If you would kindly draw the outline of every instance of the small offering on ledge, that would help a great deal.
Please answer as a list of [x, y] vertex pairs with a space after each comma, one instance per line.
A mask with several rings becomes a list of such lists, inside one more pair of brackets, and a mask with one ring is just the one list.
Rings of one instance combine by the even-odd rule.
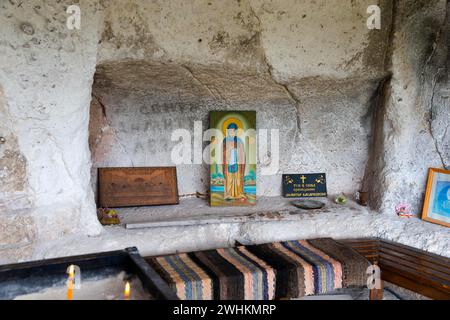
[[336, 197], [335, 202], [336, 203], [341, 205], [345, 205], [347, 202], [347, 198], [343, 195], [338, 195], [340, 196]]
[[100, 222], [103, 225], [116, 225], [120, 224], [120, 220], [118, 216], [117, 211], [112, 209], [106, 208], [99, 208], [98, 210], [98, 214]]
[[296, 207], [301, 209], [308, 210], [314, 210], [321, 209], [326, 205], [323, 203], [318, 201], [310, 200], [299, 200], [295, 201], [292, 201], [291, 204]]
[[409, 204], [403, 203], [401, 203], [397, 205], [395, 209], [398, 216], [404, 218], [410, 218], [412, 217], [411, 208]]

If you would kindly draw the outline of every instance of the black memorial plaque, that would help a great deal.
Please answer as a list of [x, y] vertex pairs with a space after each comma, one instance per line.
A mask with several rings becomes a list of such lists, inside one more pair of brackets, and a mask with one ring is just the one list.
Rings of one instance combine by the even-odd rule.
[[326, 174], [324, 173], [319, 173], [317, 174], [284, 174], [282, 177], [283, 193], [283, 197], [288, 198], [302, 198], [323, 197], [327, 197]]

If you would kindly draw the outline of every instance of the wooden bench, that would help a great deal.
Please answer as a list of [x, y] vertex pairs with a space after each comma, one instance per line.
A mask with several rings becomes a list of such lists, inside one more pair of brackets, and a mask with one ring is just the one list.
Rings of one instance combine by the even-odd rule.
[[[380, 267], [382, 280], [386, 281], [433, 299], [442, 300], [450, 300], [450, 259], [445, 257], [430, 253], [404, 245], [390, 241], [373, 238], [357, 239], [340, 240], [340, 242], [351, 247], [364, 256], [370, 261]], [[374, 296], [378, 293], [373, 292]]]

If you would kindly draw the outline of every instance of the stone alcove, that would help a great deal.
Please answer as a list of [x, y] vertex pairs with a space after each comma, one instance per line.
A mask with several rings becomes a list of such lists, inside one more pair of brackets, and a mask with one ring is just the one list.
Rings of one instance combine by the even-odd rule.
[[92, 182], [95, 190], [98, 167], [130, 167], [177, 166], [179, 194], [184, 195], [206, 192], [209, 188], [209, 170], [206, 164], [195, 164], [193, 151], [191, 156], [193, 164], [174, 164], [170, 154], [178, 141], [172, 141], [172, 133], [179, 129], [187, 129], [191, 134], [193, 147], [195, 123], [201, 123], [200, 134], [209, 127], [208, 118], [210, 110], [257, 110], [257, 128], [269, 131], [276, 129], [279, 133], [279, 147], [274, 147], [270, 152], [279, 152], [279, 163], [273, 175], [261, 175], [261, 167], [271, 165], [272, 159], [267, 155], [260, 157], [258, 175], [258, 195], [272, 197], [281, 195], [281, 174], [289, 172], [319, 172], [326, 171], [329, 176], [328, 187], [330, 195], [342, 193], [353, 195], [360, 189], [369, 152], [369, 140], [372, 118], [370, 111], [374, 92], [379, 84], [377, 79], [358, 79], [338, 81], [315, 79], [285, 86], [275, 81], [268, 70], [253, 72], [218, 66], [182, 65], [171, 63], [159, 63], [140, 60], [112, 62], [97, 66], [92, 93], [89, 142], [92, 156]]

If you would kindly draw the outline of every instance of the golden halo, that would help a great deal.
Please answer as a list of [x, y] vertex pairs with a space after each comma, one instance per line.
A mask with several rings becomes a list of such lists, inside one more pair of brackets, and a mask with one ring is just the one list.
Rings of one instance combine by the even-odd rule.
[[224, 135], [225, 138], [227, 135], [227, 128], [230, 124], [234, 123], [238, 127], [238, 131], [239, 129], [243, 130], [244, 128], [242, 123], [239, 119], [232, 117], [224, 121], [222, 127], [222, 132]]

